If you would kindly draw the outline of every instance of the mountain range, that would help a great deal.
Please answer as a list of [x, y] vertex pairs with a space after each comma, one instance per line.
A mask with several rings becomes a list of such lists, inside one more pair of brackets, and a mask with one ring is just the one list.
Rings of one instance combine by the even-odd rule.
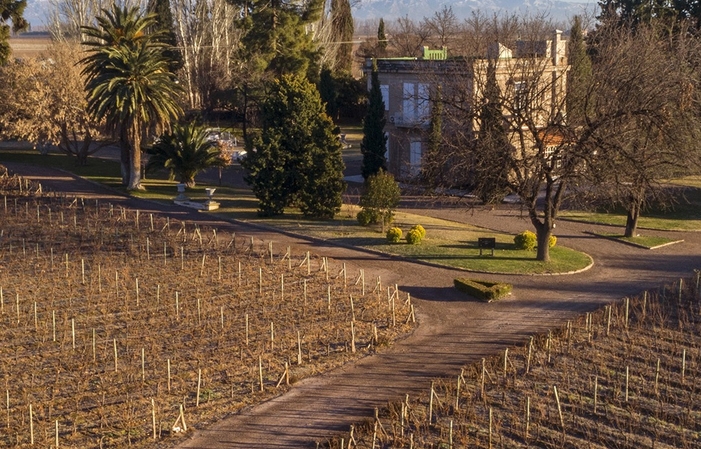
[[[576, 2], [557, 0], [457, 0], [453, 1], [439, 0], [360, 0], [352, 3], [354, 18], [358, 20], [369, 20], [383, 18], [388, 21], [406, 16], [412, 19], [417, 20], [431, 16], [445, 6], [451, 6], [454, 13], [459, 19], [467, 17], [474, 11], [478, 10], [488, 14], [504, 12], [534, 15], [540, 12], [546, 12], [553, 20], [564, 20], [577, 14], [581, 14], [585, 11], [593, 11], [596, 6], [596, 1], [592, 0]], [[32, 25], [34, 29], [46, 24], [49, 8], [49, 0], [28, 0], [28, 5], [25, 12], [25, 17]]]

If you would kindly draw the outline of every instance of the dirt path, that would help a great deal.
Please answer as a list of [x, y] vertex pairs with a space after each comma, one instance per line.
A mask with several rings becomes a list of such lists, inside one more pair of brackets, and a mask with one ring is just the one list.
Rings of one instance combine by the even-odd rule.
[[[286, 394], [221, 421], [205, 429], [199, 429], [177, 446], [183, 448], [289, 448], [312, 447], [336, 431], [347, 431], [352, 423], [371, 417], [375, 407], [382, 407], [389, 400], [427, 390], [434, 376], [454, 376], [465, 363], [475, 361], [508, 345], [522, 342], [532, 333], [542, 331], [584, 311], [591, 310], [602, 304], [691, 274], [693, 269], [701, 266], [701, 233], [657, 233], [685, 239], [684, 243], [650, 251], [595, 238], [583, 232], [605, 228], [561, 221], [556, 230], [559, 244], [587, 252], [595, 259], [595, 266], [587, 272], [569, 276], [479, 276], [484, 278], [503, 279], [514, 284], [514, 294], [507, 300], [491, 304], [464, 301], [453, 292], [452, 279], [464, 272], [399, 261], [247, 226], [216, 221], [209, 216], [178, 208], [118, 196], [106, 189], [53, 170], [7, 164], [15, 172], [39, 179], [45, 186], [93, 198], [100, 198], [131, 207], [165, 213], [180, 219], [234, 229], [238, 233], [293, 247], [293, 252], [312, 251], [381, 277], [384, 284], [398, 284], [401, 290], [411, 293], [417, 312], [420, 325], [414, 334], [390, 348], [324, 375], [299, 382]], [[466, 211], [461, 208], [421, 209], [422, 213], [465, 222], [512, 233], [531, 228], [518, 211], [510, 206], [493, 210]]]

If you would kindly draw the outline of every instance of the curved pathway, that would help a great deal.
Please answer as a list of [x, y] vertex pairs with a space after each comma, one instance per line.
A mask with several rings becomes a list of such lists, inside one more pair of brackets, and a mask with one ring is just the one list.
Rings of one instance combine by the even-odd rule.
[[[281, 245], [291, 245], [295, 253], [308, 250], [366, 270], [366, 274], [382, 277], [383, 284], [396, 284], [404, 291], [411, 293], [420, 325], [413, 334], [389, 348], [323, 375], [301, 381], [285, 394], [229, 417], [205, 429], [199, 429], [177, 444], [182, 448], [288, 448], [315, 447], [315, 442], [324, 440], [335, 432], [348, 431], [351, 424], [371, 417], [375, 407], [381, 407], [391, 400], [428, 390], [432, 377], [455, 375], [463, 365], [495, 352], [506, 345], [523, 343], [529, 335], [557, 325], [569, 318], [625, 296], [692, 274], [694, 268], [701, 267], [701, 233], [662, 233], [686, 242], [651, 251], [640, 249], [591, 236], [584, 231], [607, 229], [599, 226], [560, 221], [556, 230], [559, 244], [590, 253], [596, 264], [587, 272], [566, 276], [479, 276], [491, 279], [505, 279], [514, 285], [514, 293], [509, 299], [490, 304], [462, 301], [452, 287], [452, 280], [465, 272], [397, 260], [281, 234], [240, 223], [221, 222], [208, 215], [117, 195], [105, 188], [54, 170], [7, 163], [14, 172], [36, 179], [49, 188], [91, 198], [99, 198], [130, 207], [167, 214], [181, 219], [233, 230]], [[483, 226], [491, 229], [513, 233], [527, 229], [531, 226], [516, 207], [505, 207], [492, 210], [467, 210], [460, 206], [433, 208], [429, 205], [415, 212]]]

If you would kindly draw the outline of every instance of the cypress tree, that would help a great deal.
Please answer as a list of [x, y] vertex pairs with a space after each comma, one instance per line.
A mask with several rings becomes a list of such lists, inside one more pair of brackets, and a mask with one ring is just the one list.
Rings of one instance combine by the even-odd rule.
[[380, 18], [377, 33], [378, 45], [378, 49], [382, 52], [386, 51], [387, 45], [387, 38], [385, 32], [385, 24], [383, 18]]
[[585, 106], [585, 98], [587, 94], [587, 86], [591, 80], [592, 74], [592, 64], [586, 46], [581, 25], [581, 20], [579, 16], [575, 16], [572, 24], [570, 39], [568, 43], [570, 70], [568, 73], [567, 88], [567, 114], [569, 123], [578, 126], [584, 124], [584, 119], [586, 115]]
[[156, 23], [153, 31], [161, 35], [160, 41], [167, 45], [162, 54], [169, 62], [170, 71], [174, 73], [183, 66], [182, 56], [181, 52], [177, 49], [177, 41], [174, 29], [174, 20], [170, 6], [170, 0], [149, 0], [147, 8], [148, 12], [152, 13], [156, 15]]
[[384, 133], [384, 128], [386, 123], [385, 114], [385, 107], [381, 91], [376, 63], [373, 61], [373, 68], [371, 76], [371, 88], [368, 97], [368, 108], [366, 116], [363, 123], [363, 138], [361, 142], [361, 151], [363, 158], [362, 160], [361, 171], [363, 178], [366, 179], [382, 170], [387, 171], [387, 162], [385, 156], [387, 138]]

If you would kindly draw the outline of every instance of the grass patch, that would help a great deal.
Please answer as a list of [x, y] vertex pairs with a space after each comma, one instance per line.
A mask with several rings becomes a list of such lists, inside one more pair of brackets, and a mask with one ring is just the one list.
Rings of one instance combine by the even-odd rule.
[[[356, 222], [357, 206], [345, 205], [335, 219], [326, 221], [305, 219], [299, 210], [290, 208], [284, 216], [269, 218], [257, 217], [258, 203], [250, 189], [212, 186], [217, 188], [214, 198], [220, 205], [220, 209], [211, 213], [227, 218], [260, 223], [283, 230], [325, 239], [335, 243], [366, 248], [411, 259], [470, 270], [496, 273], [529, 274], [559, 273], [580, 270], [592, 262], [587, 255], [570, 249], [558, 246], [551, 249], [551, 261], [547, 263], [535, 261], [535, 251], [515, 250], [513, 243], [513, 236], [494, 232], [468, 225], [434, 218], [398, 212], [394, 224], [406, 232], [414, 225], [421, 224], [426, 228], [427, 236], [419, 245], [409, 245], [404, 241], [394, 244], [388, 243], [384, 232], [378, 227], [362, 227]], [[78, 175], [107, 185], [127, 194], [121, 183], [119, 162], [94, 158], [88, 158], [88, 165], [81, 167], [75, 166], [75, 158], [60, 154], [40, 155], [33, 149], [19, 150], [15, 148], [0, 152], [1, 160], [60, 168]], [[137, 197], [170, 203], [176, 194], [176, 182], [165, 179], [166, 175], [161, 173], [155, 176], [151, 175], [143, 181], [146, 191], [128, 192]], [[494, 256], [480, 256], [476, 240], [480, 237], [495, 237], [497, 242]], [[185, 193], [192, 201], [204, 201], [206, 197], [204, 189], [210, 185], [199, 184]]]
[[673, 243], [679, 242], [679, 241], [665, 237], [655, 236], [645, 236], [625, 237], [620, 234], [602, 234], [598, 233], [593, 235], [595, 235], [613, 240], [619, 241], [643, 248], [651, 249]]
[[[249, 220], [289, 231], [320, 238], [336, 243], [366, 248], [411, 259], [476, 271], [517, 274], [534, 274], [559, 273], [579, 270], [589, 265], [591, 261], [587, 255], [571, 249], [558, 246], [551, 248], [551, 261], [547, 263], [535, 261], [535, 251], [515, 250], [512, 234], [502, 234], [465, 224], [434, 218], [400, 212], [396, 212], [394, 225], [406, 232], [415, 224], [422, 224], [427, 232], [426, 238], [419, 245], [410, 245], [403, 240], [399, 243], [389, 243], [380, 227], [363, 227], [357, 224], [355, 215], [359, 209], [355, 206], [346, 205], [334, 220], [322, 221], [304, 219], [299, 213], [292, 211], [284, 216], [268, 219], [254, 217]], [[480, 237], [496, 237], [496, 247], [494, 256], [480, 256], [476, 240]], [[227, 215], [234, 216], [238, 214], [224, 211]]]
[[[667, 216], [643, 216], [639, 218], [638, 227], [642, 229], [670, 231], [701, 231], [701, 217], [695, 218], [691, 215], [687, 214], [679, 218], [675, 217], [674, 218], [671, 213]], [[625, 227], [626, 221], [626, 215], [622, 214], [590, 212], [572, 211], [564, 211], [559, 214], [559, 218], [580, 222]]]

